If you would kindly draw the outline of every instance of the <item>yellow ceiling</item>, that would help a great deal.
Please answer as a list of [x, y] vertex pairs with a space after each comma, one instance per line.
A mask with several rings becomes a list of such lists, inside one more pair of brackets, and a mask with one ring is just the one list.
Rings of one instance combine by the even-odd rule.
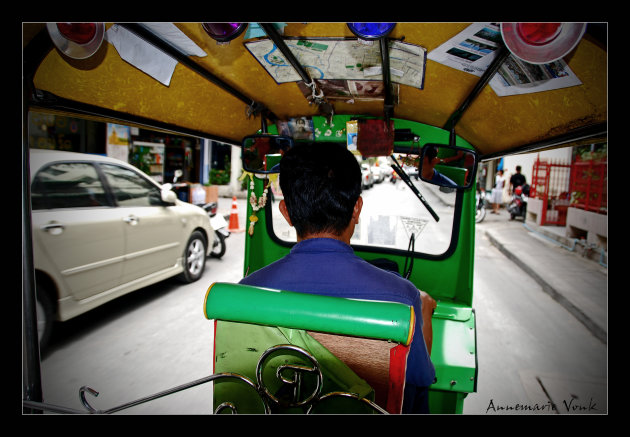
[[[246, 116], [247, 105], [183, 65], [177, 64], [169, 87], [164, 85], [122, 60], [113, 46], [105, 41], [95, 56], [86, 60], [71, 60], [54, 49], [44, 58], [34, 78], [35, 87], [62, 97], [150, 119], [240, 142], [241, 138], [260, 129], [260, 118]], [[490, 87], [485, 87], [457, 124], [455, 131], [485, 154], [499, 152], [564, 133], [574, 127], [605, 122], [607, 118], [607, 52], [587, 38], [583, 38], [577, 49], [564, 59], [582, 82], [580, 86], [522, 95], [498, 97]], [[295, 83], [278, 84], [245, 48], [242, 35], [227, 45], [219, 45], [204, 32], [200, 23], [175, 23], [183, 32], [209, 55], [204, 57], [190, 57], [197, 63], [245, 95], [263, 104], [281, 119], [318, 114], [316, 105], [310, 105]], [[400, 84], [399, 100], [394, 109], [394, 117], [416, 121], [442, 127], [478, 82], [478, 77], [427, 59], [423, 90]], [[398, 23], [390, 37], [421, 46], [429, 52], [467, 27], [470, 23]], [[307, 37], [354, 37], [345, 23], [288, 23], [284, 30], [284, 36]], [[383, 102], [367, 102], [343, 103], [334, 101], [335, 113], [383, 116]]]

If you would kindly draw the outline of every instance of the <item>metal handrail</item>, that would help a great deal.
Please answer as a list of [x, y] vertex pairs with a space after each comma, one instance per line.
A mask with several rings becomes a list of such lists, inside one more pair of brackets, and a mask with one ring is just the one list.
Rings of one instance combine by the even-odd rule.
[[[317, 405], [333, 397], [343, 397], [353, 399], [360, 403], [368, 406], [378, 413], [385, 414], [390, 414], [374, 402], [355, 393], [336, 391], [322, 395], [321, 390], [323, 378], [318, 361], [313, 355], [299, 346], [285, 344], [271, 347], [262, 354], [256, 366], [257, 382], [253, 381], [247, 377], [236, 373], [226, 372], [210, 375], [163, 391], [104, 410], [100, 410], [93, 407], [86, 398], [86, 393], [96, 397], [100, 393], [87, 386], [80, 387], [79, 396], [85, 411], [57, 405], [27, 400], [23, 400], [23, 408], [65, 414], [111, 414], [191, 388], [221, 379], [229, 378], [239, 380], [245, 383], [253, 389], [260, 399], [266, 414], [272, 414], [272, 405], [279, 405], [286, 408], [302, 407], [306, 410], [306, 414], [312, 414]], [[311, 363], [313, 367], [287, 364], [276, 372], [279, 380], [293, 388], [294, 398], [289, 402], [278, 399], [265, 386], [262, 376], [262, 369], [268, 357], [272, 354], [284, 351], [290, 351], [306, 357]], [[317, 376], [317, 384], [313, 392], [302, 400], [299, 399], [301, 374], [305, 372]], [[230, 409], [234, 413], [238, 413], [237, 408], [232, 402], [223, 402], [215, 408], [214, 415], [226, 409]], [[293, 379], [280, 376], [280, 371], [293, 370]]]

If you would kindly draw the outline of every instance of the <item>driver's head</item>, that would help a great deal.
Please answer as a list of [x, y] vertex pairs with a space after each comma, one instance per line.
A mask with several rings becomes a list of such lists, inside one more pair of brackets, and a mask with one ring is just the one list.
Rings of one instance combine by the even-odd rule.
[[280, 185], [291, 221], [299, 237], [324, 232], [340, 233], [347, 228], [352, 218], [353, 209], [361, 193], [361, 168], [356, 158], [346, 147], [333, 143], [299, 143], [286, 152], [280, 163]]
[[438, 152], [438, 148], [434, 146], [426, 146], [427, 148], [425, 155], [429, 160], [429, 161], [433, 161], [437, 156]]

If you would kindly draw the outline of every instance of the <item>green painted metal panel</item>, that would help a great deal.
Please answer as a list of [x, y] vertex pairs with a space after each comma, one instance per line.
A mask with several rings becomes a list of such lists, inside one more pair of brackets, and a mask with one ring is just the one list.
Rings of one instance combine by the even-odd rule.
[[432, 414], [462, 414], [463, 412], [464, 399], [465, 399], [468, 393], [451, 392], [435, 390], [431, 390], [429, 393], [429, 409]]
[[476, 376], [477, 368], [475, 318], [474, 312], [470, 308], [454, 307], [448, 303], [440, 302], [432, 320], [433, 332], [433, 345], [431, 358], [436, 370], [436, 381], [430, 388], [438, 390], [469, 393], [476, 391]]

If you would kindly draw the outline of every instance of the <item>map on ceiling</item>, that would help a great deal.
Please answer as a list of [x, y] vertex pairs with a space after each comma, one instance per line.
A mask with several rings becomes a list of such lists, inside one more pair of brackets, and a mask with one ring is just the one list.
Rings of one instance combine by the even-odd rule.
[[[379, 44], [366, 44], [355, 39], [324, 38], [320, 39], [285, 38], [285, 42], [298, 61], [314, 80], [350, 80], [371, 81], [382, 80], [382, 68]], [[390, 77], [392, 82], [423, 89], [426, 54], [426, 49], [417, 45], [389, 40]], [[245, 42], [246, 47], [277, 83], [298, 82], [302, 79], [273, 42], [267, 38]]]

